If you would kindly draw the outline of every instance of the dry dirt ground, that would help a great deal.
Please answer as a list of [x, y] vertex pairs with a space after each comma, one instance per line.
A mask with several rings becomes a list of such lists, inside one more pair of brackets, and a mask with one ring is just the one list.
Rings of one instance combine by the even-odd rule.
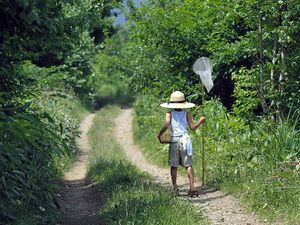
[[78, 155], [76, 161], [73, 166], [69, 172], [65, 173], [63, 180], [61, 181], [62, 189], [61, 194], [60, 192], [61, 197], [59, 201], [61, 208], [62, 216], [57, 225], [97, 225], [102, 224], [97, 217], [97, 213], [104, 203], [104, 196], [96, 189], [94, 184], [86, 177], [86, 171], [88, 155], [90, 148], [87, 135], [89, 128], [91, 127], [94, 116], [94, 114], [90, 114], [80, 123], [81, 136], [77, 139], [77, 143], [79, 150]]
[[[204, 215], [212, 224], [233, 225], [253, 225], [266, 224], [265, 222], [261, 222], [254, 213], [249, 213], [239, 204], [238, 200], [233, 197], [215, 189], [210, 187], [201, 187], [199, 183], [196, 182], [196, 186], [200, 193], [199, 197], [191, 198], [187, 196], [188, 186], [188, 178], [180, 176], [178, 178], [178, 183], [180, 190], [180, 197], [190, 201], [195, 207], [201, 208]], [[143, 155], [141, 150], [133, 143], [132, 124], [132, 109], [123, 109], [115, 121], [115, 126], [113, 130], [113, 133], [116, 139], [123, 148], [129, 159], [142, 170], [146, 171], [152, 175], [157, 183], [171, 189], [171, 182], [169, 173], [169, 169], [163, 169], [154, 165], [149, 163]]]

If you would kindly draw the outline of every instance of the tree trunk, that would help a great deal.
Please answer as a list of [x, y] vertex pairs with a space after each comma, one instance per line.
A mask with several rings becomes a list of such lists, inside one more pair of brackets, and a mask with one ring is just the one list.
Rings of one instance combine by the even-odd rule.
[[[280, 99], [280, 103], [278, 108], [278, 112], [280, 113], [281, 116], [282, 111], [282, 107], [283, 85], [283, 81], [285, 77], [286, 71], [286, 63], [287, 47], [287, 43], [285, 38], [281, 43], [280, 54], [281, 63], [281, 67], [279, 76], [279, 80], [278, 82], [279, 84], [278, 88]], [[288, 0], [286, 0], [284, 5], [283, 6], [281, 11], [282, 13], [282, 18], [287, 20], [287, 18], [285, 18], [285, 15], [288, 11]], [[285, 34], [286, 37], [288, 34], [288, 28], [286, 25], [284, 29], [283, 27], [283, 31]], [[288, 24], [288, 21], [285, 21], [286, 24]]]
[[259, 14], [258, 23], [258, 32], [259, 50], [259, 66], [260, 76], [259, 91], [262, 109], [264, 114], [267, 114], [267, 106], [265, 98], [265, 85], [264, 74], [264, 70], [263, 45], [263, 26], [262, 17], [262, 13], [260, 10]]
[[278, 33], [278, 28], [281, 23], [281, 19], [280, 12], [279, 13], [276, 17], [276, 21], [275, 28], [276, 29], [274, 33], [273, 51], [272, 58], [272, 63], [270, 75], [271, 80], [274, 85], [276, 85], [275, 70], [276, 61], [276, 57], [278, 53], [278, 47], [279, 49], [278, 42], [278, 38], [279, 40]]

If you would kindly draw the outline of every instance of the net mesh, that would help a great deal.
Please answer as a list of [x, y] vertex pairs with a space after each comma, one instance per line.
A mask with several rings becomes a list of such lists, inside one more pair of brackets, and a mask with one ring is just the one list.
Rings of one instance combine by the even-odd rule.
[[213, 88], [212, 71], [212, 66], [209, 59], [206, 57], [202, 57], [198, 59], [197, 59], [193, 66], [193, 71], [200, 76], [200, 78], [208, 93]]

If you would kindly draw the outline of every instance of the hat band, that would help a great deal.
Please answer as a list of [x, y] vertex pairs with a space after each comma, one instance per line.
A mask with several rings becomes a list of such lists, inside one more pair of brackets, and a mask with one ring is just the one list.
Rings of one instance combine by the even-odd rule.
[[187, 101], [183, 100], [181, 101], [169, 101], [169, 103], [185, 103]]

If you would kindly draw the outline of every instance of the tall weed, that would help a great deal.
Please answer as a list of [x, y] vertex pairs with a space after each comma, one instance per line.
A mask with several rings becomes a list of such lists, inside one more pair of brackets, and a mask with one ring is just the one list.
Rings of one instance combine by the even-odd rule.
[[[22, 112], [16, 113], [12, 116], [1, 111], [0, 134], [1, 138], [0, 143], [0, 169], [1, 173], [0, 188], [0, 224], [55, 224], [55, 219], [58, 207], [55, 197], [54, 191], [56, 188], [49, 180], [54, 177], [60, 176], [65, 168], [69, 165], [76, 150], [75, 143], [75, 139], [78, 134], [79, 115], [73, 112], [80, 105], [78, 100], [70, 93], [62, 91], [56, 93], [43, 91], [38, 97], [35, 97], [33, 102]], [[82, 113], [86, 111], [82, 108]]]

